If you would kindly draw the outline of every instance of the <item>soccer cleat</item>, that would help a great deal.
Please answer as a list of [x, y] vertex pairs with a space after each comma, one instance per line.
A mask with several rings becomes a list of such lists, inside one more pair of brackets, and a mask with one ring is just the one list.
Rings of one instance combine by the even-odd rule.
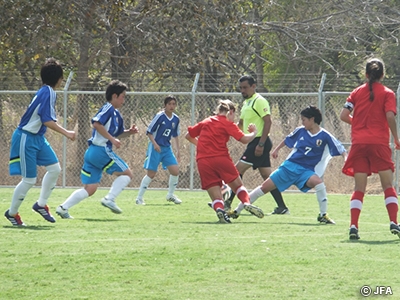
[[264, 216], [264, 214], [262, 210], [256, 206], [253, 205], [249, 203], [245, 203], [247, 204], [244, 204], [244, 209], [249, 212], [253, 215], [259, 218], [263, 218]]
[[136, 200], [136, 204], [139, 205], [146, 205], [146, 204], [143, 199], [141, 199], [137, 198]]
[[396, 224], [392, 223], [390, 225], [390, 230], [392, 234], [397, 235], [398, 235], [399, 239], [400, 237], [400, 226]]
[[56, 208], [56, 214], [60, 216], [63, 219], [73, 219], [73, 217], [69, 214], [68, 209], [64, 209], [61, 205]]
[[233, 211], [231, 210], [227, 212], [228, 217], [234, 219], [235, 219], [239, 218], [240, 214], [235, 210]]
[[105, 198], [106, 197], [102, 198], [101, 203], [103, 206], [109, 208], [113, 213], [117, 214], [121, 214], [122, 212], [122, 211], [116, 204], [113, 200], [108, 200], [109, 199]]
[[321, 217], [320, 213], [317, 218], [317, 221], [321, 223], [322, 224], [336, 224], [334, 220], [330, 218], [327, 214], [322, 215]]
[[228, 199], [224, 200], [224, 209], [225, 211], [229, 211], [231, 210], [231, 206], [233, 201], [233, 199], [231, 200]]
[[207, 203], [210, 208], [214, 208], [212, 206], [212, 202], [209, 202]]
[[32, 210], [40, 214], [45, 220], [49, 222], [54, 223], [56, 222], [55, 218], [51, 215], [48, 205], [46, 205], [43, 207], [39, 206], [37, 202], [32, 206]]
[[282, 208], [284, 207], [276, 207], [272, 213], [271, 211], [271, 215], [279, 215], [290, 214], [289, 209], [286, 207]]
[[175, 204], [180, 204], [183, 202], [179, 199], [174, 195], [170, 195], [168, 196], [167, 194], [166, 200], [170, 202], [173, 202]]
[[227, 214], [223, 209], [219, 208], [216, 211], [217, 216], [218, 216], [220, 224], [221, 223], [231, 223], [231, 222]]
[[358, 229], [356, 227], [352, 226], [349, 231], [349, 239], [352, 240], [356, 240], [360, 239], [360, 236], [358, 234]]
[[11, 216], [9, 213], [9, 210], [7, 210], [4, 215], [12, 224], [14, 226], [26, 226], [26, 224], [22, 221], [20, 216], [18, 212], [15, 216]]

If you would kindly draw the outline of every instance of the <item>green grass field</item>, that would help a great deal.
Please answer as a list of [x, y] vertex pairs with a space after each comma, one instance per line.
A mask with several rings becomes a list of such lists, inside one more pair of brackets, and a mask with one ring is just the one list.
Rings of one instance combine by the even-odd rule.
[[[74, 220], [65, 220], [58, 218], [55, 224], [48, 223], [30, 209], [39, 194], [39, 188], [30, 190], [20, 210], [20, 215], [28, 227], [15, 229], [3, 216], [1, 229], [0, 284], [0, 299], [203, 299], [363, 299], [359, 289], [368, 284], [374, 291], [377, 286], [386, 287], [385, 292], [392, 292], [387, 299], [400, 299], [400, 285], [398, 277], [398, 257], [400, 239], [390, 233], [388, 219], [382, 196], [366, 196], [360, 220], [360, 241], [348, 241], [349, 211], [349, 195], [329, 195], [329, 214], [336, 221], [337, 225], [321, 225], [316, 222], [318, 207], [315, 194], [285, 193], [284, 197], [291, 211], [291, 215], [269, 216], [259, 219], [245, 212], [231, 224], [218, 224], [216, 214], [207, 206], [208, 198], [206, 192], [190, 192], [180, 191], [176, 193], [184, 202], [180, 205], [169, 204], [165, 199], [166, 192], [149, 190], [145, 196], [146, 206], [135, 206], [134, 201], [137, 190], [124, 190], [117, 201], [124, 214], [116, 215], [100, 205], [99, 201], [108, 191], [100, 190], [92, 197], [69, 210]], [[68, 189], [55, 189], [49, 204], [54, 215], [56, 207], [74, 190]], [[2, 188], [0, 199], [0, 210], [2, 214], [9, 206], [13, 189]], [[266, 212], [272, 211], [275, 203], [269, 194], [256, 202]]]

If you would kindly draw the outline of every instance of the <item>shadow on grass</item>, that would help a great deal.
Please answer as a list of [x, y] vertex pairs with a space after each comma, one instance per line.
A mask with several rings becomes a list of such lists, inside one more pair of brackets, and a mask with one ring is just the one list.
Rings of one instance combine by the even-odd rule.
[[318, 227], [323, 226], [333, 226], [335, 225], [331, 225], [316, 223], [288, 223], [274, 222], [276, 223], [272, 222], [268, 222], [271, 224], [283, 224], [287, 225], [304, 226]]
[[391, 244], [396, 244], [400, 243], [400, 239], [396, 239], [392, 240], [381, 240], [383, 241], [375, 240], [349, 240], [341, 241], [344, 243], [357, 243], [370, 245], [374, 245]]
[[7, 225], [2, 227], [5, 228], [17, 230], [37, 230], [35, 231], [44, 230], [49, 230], [55, 227], [53, 226], [40, 226], [35, 225], [35, 226], [30, 225], [24, 226], [19, 226]]
[[110, 222], [123, 221], [125, 220], [117, 219], [111, 219], [107, 218], [109, 219], [103, 218], [105, 219], [93, 218], [82, 218], [79, 220], [84, 220], [90, 222]]

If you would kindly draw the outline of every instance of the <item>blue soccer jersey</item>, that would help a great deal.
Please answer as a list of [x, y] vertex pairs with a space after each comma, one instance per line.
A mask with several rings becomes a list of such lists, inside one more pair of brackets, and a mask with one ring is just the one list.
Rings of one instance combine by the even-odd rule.
[[55, 109], [56, 97], [56, 93], [53, 88], [47, 85], [43, 85], [38, 91], [35, 95], [21, 119], [18, 128], [34, 134], [44, 135], [46, 131], [47, 127], [43, 123], [50, 121], [57, 121], [56, 116]]
[[285, 138], [285, 145], [290, 148], [293, 148], [287, 159], [288, 160], [304, 167], [305, 168], [312, 170], [320, 177], [323, 175], [330, 159], [334, 156], [340, 155], [346, 151], [343, 145], [333, 136], [329, 132], [322, 128], [317, 134], [313, 134], [302, 126], [297, 128]]
[[[103, 125], [108, 132], [111, 136], [116, 137], [123, 133], [125, 129], [124, 128], [123, 120], [121, 115], [118, 110], [113, 107], [110, 103], [106, 103], [97, 113], [91, 120], [92, 124], [95, 122], [98, 122]], [[98, 133], [96, 129], [93, 129], [92, 133], [92, 137], [88, 141], [89, 145], [93, 144], [97, 146], [106, 146], [112, 149], [112, 144], [109, 140]]]
[[179, 123], [180, 121], [177, 115], [173, 113], [172, 117], [170, 118], [166, 115], [164, 111], [160, 111], [162, 112], [157, 113], [153, 119], [148, 127], [147, 132], [153, 135], [155, 140], [159, 146], [169, 147], [171, 144], [170, 142], [172, 137], [176, 137], [180, 135]]

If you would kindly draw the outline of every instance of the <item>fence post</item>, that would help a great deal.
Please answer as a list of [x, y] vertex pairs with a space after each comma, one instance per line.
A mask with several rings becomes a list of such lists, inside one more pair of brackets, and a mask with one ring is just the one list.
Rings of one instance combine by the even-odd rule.
[[[63, 111], [64, 109], [63, 118], [64, 118], [63, 123], [63, 127], [67, 129], [67, 119], [68, 115], [67, 112], [68, 92], [69, 87], [74, 73], [72, 70], [69, 74], [69, 75], [63, 90], [64, 99], [63, 100]], [[67, 143], [67, 139], [64, 135], [63, 139], [63, 143], [62, 164], [62, 187], [65, 188], [66, 186], [66, 161]]]
[[326, 73], [323, 73], [321, 79], [318, 91], [318, 105], [321, 112], [324, 117], [323, 117], [321, 122], [321, 126], [324, 127], [325, 107], [325, 98], [323, 94], [323, 90], [326, 78]]
[[[197, 88], [200, 75], [199, 73], [196, 73], [195, 79], [193, 84], [192, 91], [191, 114], [191, 125], [194, 125], [195, 111], [195, 95]], [[194, 172], [195, 152], [195, 147], [192, 143], [190, 146], [190, 184], [189, 186], [190, 190], [193, 190], [194, 180]]]

